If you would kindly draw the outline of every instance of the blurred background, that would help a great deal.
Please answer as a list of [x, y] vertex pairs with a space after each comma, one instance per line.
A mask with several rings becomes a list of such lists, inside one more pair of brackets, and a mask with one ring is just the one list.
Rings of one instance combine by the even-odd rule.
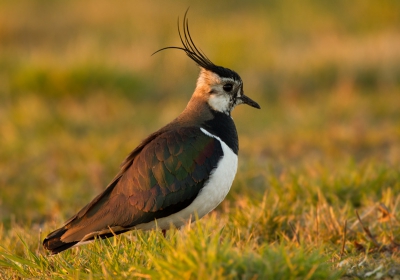
[[263, 110], [240, 106], [232, 113], [238, 129], [240, 143], [240, 158], [238, 175], [227, 203], [235, 197], [247, 195], [260, 200], [273, 183], [270, 174], [282, 180], [294, 171], [305, 176], [299, 180], [315, 182], [312, 188], [319, 188], [318, 179], [338, 177], [344, 179], [323, 190], [340, 200], [349, 201], [356, 207], [361, 204], [365, 188], [378, 191], [386, 186], [369, 182], [352, 187], [352, 170], [361, 169], [379, 179], [379, 169], [393, 174], [384, 182], [399, 192], [400, 156], [400, 1], [343, 1], [196, 1], [94, 1], [0, 0], [0, 223], [7, 229], [13, 224], [40, 224], [51, 221], [59, 224], [78, 210], [103, 189], [118, 171], [118, 166], [129, 152], [147, 135], [170, 121], [183, 110], [193, 91], [199, 70], [182, 52], [175, 50], [164, 51], [151, 56], [153, 52], [163, 47], [180, 45], [177, 29], [177, 20], [190, 5], [189, 17], [190, 29], [195, 42], [214, 63], [233, 69], [242, 76], [246, 94], [258, 102]]

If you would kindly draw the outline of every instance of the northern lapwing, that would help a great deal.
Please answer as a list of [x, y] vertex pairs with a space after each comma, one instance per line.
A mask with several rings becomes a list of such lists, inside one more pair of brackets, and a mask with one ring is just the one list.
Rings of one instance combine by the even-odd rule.
[[201, 68], [195, 90], [186, 108], [177, 118], [142, 141], [128, 156], [122, 164], [119, 172], [104, 191], [96, 197], [60, 228], [49, 234], [42, 242], [45, 248], [55, 254], [74, 246], [80, 245], [96, 238], [106, 238], [135, 229], [148, 230], [158, 228], [164, 231], [169, 229], [171, 225], [180, 227], [189, 221], [194, 221], [196, 216], [201, 218], [219, 205], [229, 192], [237, 170], [239, 145], [237, 132], [231, 113], [236, 105], [245, 104], [260, 109], [259, 105], [244, 94], [242, 78], [234, 71], [214, 64], [196, 47], [189, 32], [188, 21], [185, 13], [183, 21], [183, 35], [180, 30], [178, 20], [178, 31], [183, 47], [167, 47], [160, 50], [171, 49], [180, 49]]

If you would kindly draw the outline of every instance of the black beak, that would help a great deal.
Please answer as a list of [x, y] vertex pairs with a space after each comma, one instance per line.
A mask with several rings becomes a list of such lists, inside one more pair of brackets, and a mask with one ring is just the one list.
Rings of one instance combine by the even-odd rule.
[[257, 103], [245, 95], [240, 96], [242, 97], [238, 97], [242, 100], [243, 104], [246, 104], [252, 107], [259, 109], [261, 109], [261, 108], [258, 103]]

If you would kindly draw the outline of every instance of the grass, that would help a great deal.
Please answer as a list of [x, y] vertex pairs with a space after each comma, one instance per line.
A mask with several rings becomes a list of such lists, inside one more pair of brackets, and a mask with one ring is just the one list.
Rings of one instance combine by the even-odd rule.
[[255, 1], [251, 5], [240, 2], [228, 6], [206, 1], [191, 7], [189, 15], [193, 37], [212, 60], [237, 70], [244, 80], [246, 93], [260, 103], [262, 111], [239, 106], [233, 114], [240, 138], [239, 170], [228, 197], [216, 210], [202, 219], [179, 230], [171, 228], [165, 239], [160, 232], [132, 232], [107, 240], [101, 240], [51, 257], [40, 246], [44, 236], [59, 226], [103, 189], [118, 170], [120, 162], [144, 137], [171, 120], [183, 109], [193, 90], [197, 69], [182, 53], [172, 51], [150, 56], [152, 52], [163, 46], [177, 44], [176, 17], [182, 15], [189, 4], [177, 1], [172, 4], [132, 3], [121, 0], [115, 5], [105, 1], [21, 1], [0, 1], [0, 196], [0, 278], [109, 279], [151, 278], [156, 279], [192, 278], [211, 279], [396, 279], [400, 273], [399, 245], [400, 161], [400, 59], [398, 27], [399, 13], [398, 1], [384, 1], [379, 3], [308, 1], [298, 5], [290, 1]]

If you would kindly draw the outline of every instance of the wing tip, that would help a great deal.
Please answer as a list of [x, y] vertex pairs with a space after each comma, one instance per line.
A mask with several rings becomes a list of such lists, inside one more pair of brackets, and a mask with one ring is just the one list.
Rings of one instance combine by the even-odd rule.
[[78, 241], [68, 242], [63, 242], [61, 239], [62, 235], [68, 230], [64, 227], [59, 229], [58, 229], [49, 234], [43, 241], [43, 247], [47, 250], [53, 255], [57, 254], [61, 252], [70, 248], [78, 243]]

